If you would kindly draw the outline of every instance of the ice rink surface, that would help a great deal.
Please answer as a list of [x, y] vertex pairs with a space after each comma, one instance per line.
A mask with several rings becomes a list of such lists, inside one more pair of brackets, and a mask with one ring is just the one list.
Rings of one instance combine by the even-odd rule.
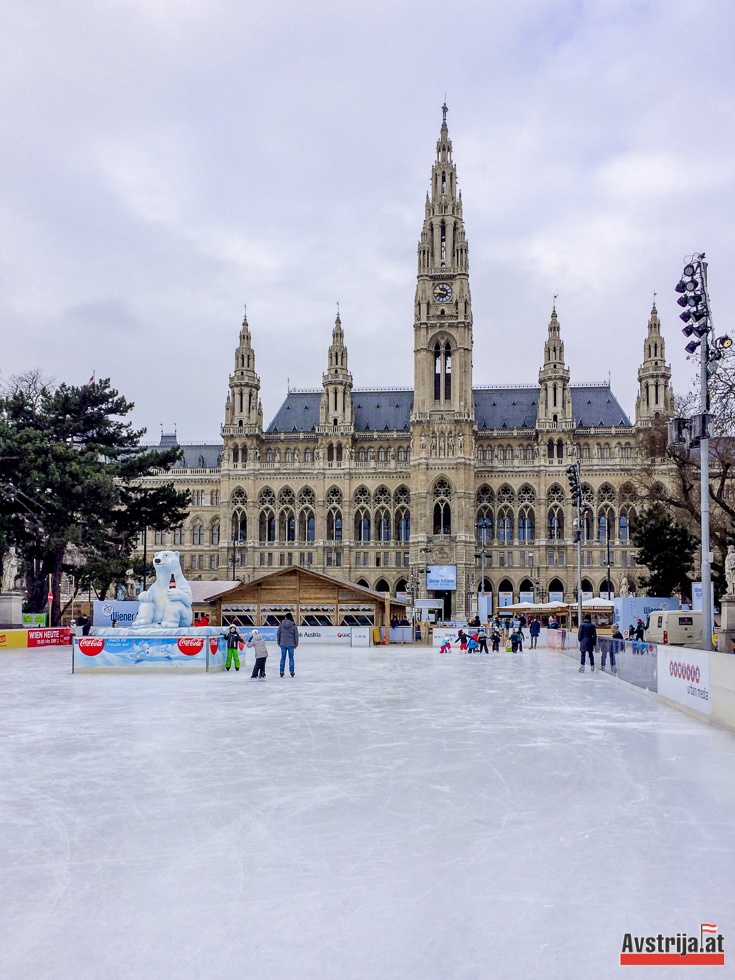
[[297, 649], [296, 678], [280, 678], [273, 653], [265, 683], [249, 680], [250, 669], [206, 676], [70, 675], [68, 650], [0, 653], [0, 977], [4, 980], [169, 980], [244, 978], [282, 980], [534, 978], [679, 977], [680, 968], [619, 968], [623, 934], [698, 934], [700, 923], [716, 923], [725, 938], [726, 968], [696, 968], [697, 978], [733, 976], [735, 961], [735, 738], [598, 674], [578, 674], [575, 662], [547, 650], [484, 656], [395, 647], [364, 650], [307, 647]]

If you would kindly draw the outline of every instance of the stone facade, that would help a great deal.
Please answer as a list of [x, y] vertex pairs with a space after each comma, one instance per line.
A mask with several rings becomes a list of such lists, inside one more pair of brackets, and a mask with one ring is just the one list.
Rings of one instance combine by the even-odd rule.
[[566, 465], [580, 461], [587, 512], [583, 534], [583, 592], [607, 592], [607, 527], [609, 522], [612, 588], [617, 592], [623, 575], [634, 589], [637, 572], [629, 539], [630, 518], [635, 509], [641, 435], [655, 419], [673, 415], [673, 396], [657, 310], [652, 308], [644, 343], [634, 424], [625, 414], [608, 384], [571, 384], [556, 309], [552, 310], [537, 387], [472, 387], [473, 318], [463, 208], [444, 111], [419, 243], [414, 316], [414, 389], [354, 387], [341, 318], [336, 316], [321, 388], [290, 390], [272, 422], [264, 427], [254, 349], [247, 316], [241, 325], [219, 444], [181, 445], [186, 462], [165, 477], [191, 490], [193, 504], [182, 530], [148, 536], [148, 546], [177, 548], [189, 578], [240, 578], [246, 582], [278, 567], [300, 564], [383, 591], [427, 596], [427, 565], [456, 566], [456, 591], [442, 593], [446, 611], [461, 617], [473, 611], [484, 568], [484, 592], [532, 595], [539, 601], [562, 594], [571, 602], [576, 584], [576, 549]]

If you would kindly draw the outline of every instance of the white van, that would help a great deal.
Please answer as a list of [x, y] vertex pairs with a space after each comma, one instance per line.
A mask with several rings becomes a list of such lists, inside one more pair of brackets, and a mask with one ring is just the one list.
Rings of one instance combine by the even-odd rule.
[[646, 642], [688, 647], [702, 649], [702, 612], [697, 610], [661, 610], [651, 612], [645, 635]]

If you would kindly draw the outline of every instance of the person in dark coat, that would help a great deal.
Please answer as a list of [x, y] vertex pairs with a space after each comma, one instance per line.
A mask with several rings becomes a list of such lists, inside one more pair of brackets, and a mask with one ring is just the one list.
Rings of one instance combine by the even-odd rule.
[[484, 627], [480, 626], [480, 627], [477, 633], [478, 647], [478, 652], [488, 654], [487, 639], [487, 634]]
[[280, 672], [280, 676], [283, 677], [285, 672], [285, 663], [288, 654], [290, 676], [295, 677], [294, 656], [295, 648], [298, 646], [300, 635], [297, 627], [290, 612], [287, 612], [284, 618], [278, 626], [277, 635], [277, 642], [281, 649]]
[[490, 634], [491, 643], [493, 652], [499, 652], [499, 646], [502, 635], [499, 624], [493, 623]]
[[633, 637], [636, 641], [643, 641], [644, 637], [645, 630], [645, 626], [642, 619], [638, 618]]
[[584, 672], [585, 668], [585, 655], [588, 654], [590, 663], [591, 671], [594, 672], [594, 651], [597, 641], [597, 636], [596, 627], [592, 624], [590, 614], [584, 616], [583, 621], [578, 630], [578, 637], [581, 655], [581, 665], [578, 672]]
[[541, 624], [538, 617], [533, 617], [529, 625], [529, 629], [531, 641], [531, 649], [537, 648], [537, 643], [541, 628]]
[[[625, 641], [617, 623], [612, 623], [611, 636], [609, 649], [610, 651], [610, 658], [611, 672], [617, 675], [616, 658], [616, 651], [623, 650]], [[601, 645], [601, 668], [604, 672], [606, 665], [606, 653], [604, 645]]]

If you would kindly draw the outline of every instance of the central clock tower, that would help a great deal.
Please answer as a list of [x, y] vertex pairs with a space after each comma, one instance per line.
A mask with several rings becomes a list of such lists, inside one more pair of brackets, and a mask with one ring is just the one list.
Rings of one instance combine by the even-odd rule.
[[[444, 618], [468, 607], [468, 590], [475, 590], [474, 467], [474, 402], [472, 388], [472, 322], [468, 254], [462, 209], [444, 104], [443, 119], [431, 175], [431, 189], [426, 198], [424, 220], [418, 247], [418, 266], [414, 316], [414, 398], [412, 414], [411, 492], [412, 512], [417, 513], [411, 536], [412, 560], [418, 571], [417, 583], [419, 595], [427, 592], [444, 603]], [[457, 566], [456, 590], [435, 592], [422, 577], [428, 564]]]
[[462, 197], [457, 188], [456, 167], [452, 159], [452, 146], [446, 120], [447, 108], [443, 105], [443, 120], [431, 177], [431, 191], [426, 196], [424, 221], [418, 248], [418, 272], [415, 299], [414, 334], [414, 418], [473, 418], [472, 376], [472, 319], [469, 283], [468, 249], [462, 214]]

